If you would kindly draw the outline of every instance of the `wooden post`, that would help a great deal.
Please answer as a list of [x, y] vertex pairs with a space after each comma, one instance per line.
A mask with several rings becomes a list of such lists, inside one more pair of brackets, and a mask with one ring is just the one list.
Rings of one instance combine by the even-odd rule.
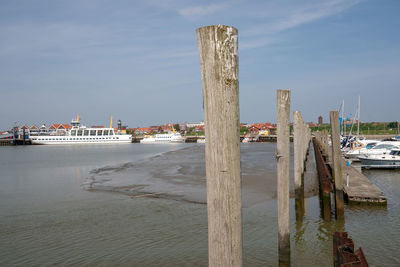
[[304, 132], [302, 119], [299, 111], [293, 111], [293, 131], [294, 153], [294, 175], [295, 197], [295, 205], [296, 219], [297, 221], [302, 220], [304, 213], [304, 187], [303, 183], [304, 163], [304, 151], [303, 147], [304, 141]]
[[242, 215], [240, 149], [239, 99], [238, 76], [238, 31], [234, 27], [217, 25], [204, 27], [197, 29], [197, 35], [199, 50], [202, 80], [205, 124], [205, 136], [207, 141], [205, 146], [206, 160], [207, 193], [209, 256], [209, 266], [242, 266]]
[[344, 219], [344, 209], [343, 186], [342, 171], [341, 160], [340, 141], [339, 122], [339, 118], [338, 111], [331, 111], [330, 114], [331, 131], [332, 149], [333, 173], [335, 185], [335, 209], [336, 219]]
[[277, 188], [278, 210], [278, 235], [279, 257], [279, 266], [290, 266], [290, 225], [289, 202], [289, 174], [290, 152], [289, 121], [290, 123], [290, 90], [277, 90], [277, 154], [276, 156], [277, 160]]
[[[302, 138], [302, 123], [301, 116], [299, 111], [294, 111], [293, 114], [293, 132], [294, 154], [294, 177], [295, 193], [301, 186], [302, 165], [301, 163], [303, 159]], [[297, 199], [297, 195], [296, 193], [296, 197]]]

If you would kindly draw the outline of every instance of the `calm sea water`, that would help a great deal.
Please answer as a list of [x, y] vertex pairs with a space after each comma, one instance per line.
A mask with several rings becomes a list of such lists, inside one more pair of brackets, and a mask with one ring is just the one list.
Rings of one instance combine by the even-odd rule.
[[[202, 146], [186, 144], [174, 145], [156, 145], [129, 144], [125, 145], [0, 147], [0, 266], [20, 265], [24, 266], [41, 265], [94, 265], [165, 266], [207, 266], [207, 218], [206, 205], [201, 204], [204, 193], [203, 161], [204, 153]], [[325, 222], [320, 219], [318, 198], [314, 196], [315, 174], [310, 159], [308, 167], [306, 213], [302, 222], [296, 222], [294, 218], [294, 202], [291, 200], [291, 257], [293, 266], [332, 266], [332, 231], [344, 228], [354, 240], [356, 247], [362, 247], [371, 266], [399, 266], [400, 228], [400, 171], [367, 171], [363, 172], [388, 196], [388, 207], [347, 207], [345, 213], [346, 221], [344, 226], [336, 225], [335, 221]], [[274, 192], [275, 183], [275, 144], [247, 144], [242, 146], [243, 190], [244, 205], [243, 212], [243, 246], [245, 266], [276, 266], [278, 261], [277, 248], [277, 205]], [[153, 195], [164, 190], [165, 194]]]

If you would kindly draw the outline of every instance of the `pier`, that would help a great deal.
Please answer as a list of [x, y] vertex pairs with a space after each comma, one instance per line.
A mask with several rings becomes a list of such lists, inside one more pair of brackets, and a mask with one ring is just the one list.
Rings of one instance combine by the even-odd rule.
[[[352, 166], [347, 166], [346, 162], [342, 157], [341, 160], [342, 166], [343, 188], [344, 198], [349, 204], [356, 203], [386, 204], [387, 200], [382, 191], [377, 187], [366, 177]], [[316, 136], [314, 141], [316, 141], [319, 146], [314, 146], [315, 149], [319, 148], [323, 156], [323, 162], [316, 162], [317, 166], [322, 169], [326, 169], [325, 165], [330, 167], [328, 169], [332, 170], [333, 168], [332, 161], [328, 160], [332, 158], [332, 154], [329, 149], [324, 149], [324, 140], [328, 138], [320, 136]]]
[[387, 200], [381, 190], [377, 187], [367, 178], [361, 173], [351, 166], [347, 166], [346, 162], [342, 158], [343, 174], [343, 189], [345, 196], [346, 200], [350, 203], [379, 203], [386, 204]]

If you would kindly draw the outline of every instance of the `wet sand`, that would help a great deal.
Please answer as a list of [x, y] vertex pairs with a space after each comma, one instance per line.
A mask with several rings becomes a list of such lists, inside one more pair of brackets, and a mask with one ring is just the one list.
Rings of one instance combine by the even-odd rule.
[[[91, 171], [83, 186], [87, 190], [97, 190], [115, 192], [127, 194], [134, 198], [146, 197], [170, 199], [188, 202], [206, 204], [205, 152], [204, 145], [197, 144], [189, 146], [175, 151], [171, 151], [140, 161], [127, 163], [116, 166], [108, 166], [97, 169]], [[242, 192], [243, 206], [246, 207], [276, 198], [276, 164], [275, 155], [276, 143], [256, 143], [254, 144], [242, 144], [241, 148], [242, 180]], [[310, 153], [310, 158], [307, 165], [307, 171], [305, 175], [305, 196], [309, 197], [317, 194], [316, 171], [313, 163], [313, 153]], [[291, 197], [294, 197], [292, 176], [290, 187]]]

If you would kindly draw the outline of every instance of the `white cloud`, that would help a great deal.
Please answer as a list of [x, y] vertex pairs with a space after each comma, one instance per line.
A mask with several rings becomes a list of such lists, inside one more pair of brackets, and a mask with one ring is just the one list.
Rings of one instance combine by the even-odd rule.
[[180, 14], [185, 17], [198, 16], [202, 16], [209, 15], [218, 11], [224, 10], [224, 9], [228, 8], [228, 4], [227, 3], [224, 3], [220, 4], [212, 4], [204, 6], [196, 6], [183, 8], [178, 10], [179, 14]]
[[264, 34], [274, 34], [299, 26], [303, 24], [308, 23], [334, 15], [340, 13], [357, 4], [360, 0], [336, 0], [334, 1], [322, 1], [315, 4], [293, 8], [292, 10], [287, 10], [288, 15], [282, 14], [278, 17], [282, 17], [281, 18], [266, 24], [258, 24], [242, 32], [243, 35], [248, 35], [248, 36]]

